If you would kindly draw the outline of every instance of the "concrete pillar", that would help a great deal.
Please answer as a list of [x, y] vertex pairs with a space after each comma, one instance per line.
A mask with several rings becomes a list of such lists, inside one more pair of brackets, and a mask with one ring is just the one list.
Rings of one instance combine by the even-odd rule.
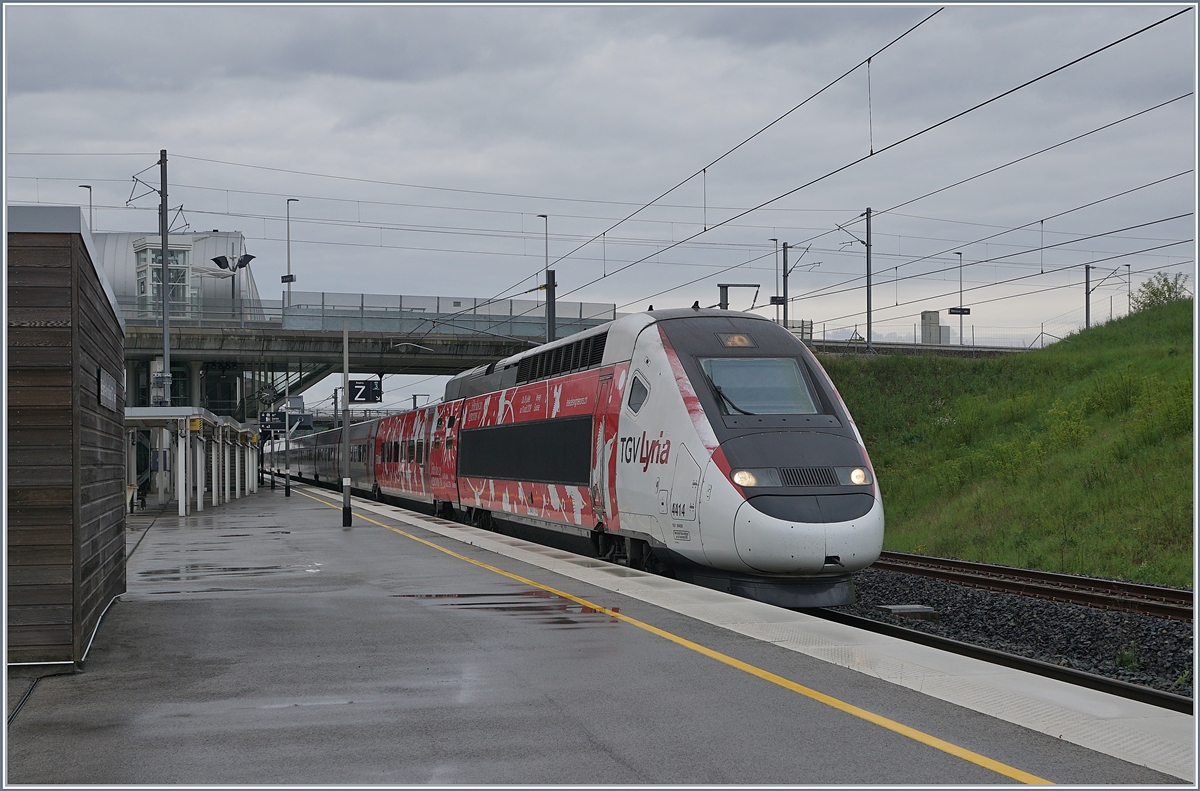
[[220, 427], [215, 427], [213, 432], [211, 456], [211, 502], [214, 507], [219, 505], [219, 484], [220, 480], [219, 471], [219, 447]]
[[195, 439], [196, 503], [196, 513], [203, 512], [205, 493], [205, 440], [203, 434], [203, 428], [197, 435]]
[[169, 503], [174, 495], [174, 483], [172, 473], [175, 468], [173, 464], [174, 460], [173, 455], [174, 447], [172, 432], [169, 428], [162, 429], [162, 441], [161, 445], [166, 468], [162, 473], [164, 485], [164, 503]]
[[153, 472], [152, 479], [156, 497], [155, 501], [158, 506], [164, 505], [165, 489], [164, 476], [165, 456], [162, 439], [165, 429], [151, 429], [152, 441], [152, 462], [157, 457], [157, 470]]
[[190, 438], [190, 431], [187, 421], [183, 421], [177, 435], [176, 472], [176, 490], [178, 502], [178, 515], [185, 518], [188, 514], [188, 504], [190, 488], [188, 484], [187, 473], [189, 465], [187, 461]]
[[231, 475], [230, 442], [226, 435], [229, 429], [223, 429], [223, 502], [228, 503], [231, 498]]
[[137, 429], [126, 431], [126, 473], [127, 485], [137, 485]]
[[243, 492], [244, 452], [245, 447], [242, 442], [242, 438], [239, 432], [236, 436], [237, 441], [234, 446], [235, 464], [235, 499], [241, 499]]
[[201, 408], [202, 393], [201, 386], [201, 374], [203, 366], [203, 362], [199, 361], [188, 361], [189, 373], [189, 403], [192, 408]]
[[138, 372], [137, 363], [131, 360], [125, 360], [125, 383], [126, 407], [137, 406], [143, 406], [138, 401], [137, 395], [138, 391], [138, 380], [137, 376]]

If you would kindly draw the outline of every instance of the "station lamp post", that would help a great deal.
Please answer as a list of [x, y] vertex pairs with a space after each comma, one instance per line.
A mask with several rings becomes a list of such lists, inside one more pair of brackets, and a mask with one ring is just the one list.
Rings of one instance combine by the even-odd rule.
[[221, 270], [228, 270], [231, 284], [231, 314], [236, 317], [236, 304], [237, 300], [236, 293], [236, 275], [238, 270], [246, 268], [255, 256], [247, 253], [243, 253], [236, 262], [230, 262], [228, 258], [223, 255], [217, 256], [211, 259]]
[[287, 292], [286, 307], [291, 308], [291, 285], [296, 279], [291, 270], [290, 247], [290, 204], [293, 202], [299, 202], [299, 199], [289, 198], [286, 201], [286, 248], [287, 274], [280, 280], [287, 284]]

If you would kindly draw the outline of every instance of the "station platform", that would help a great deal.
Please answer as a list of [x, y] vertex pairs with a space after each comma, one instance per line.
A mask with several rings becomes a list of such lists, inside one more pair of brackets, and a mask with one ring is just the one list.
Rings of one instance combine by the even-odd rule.
[[290, 498], [266, 487], [223, 508], [179, 518], [169, 507], [130, 521], [128, 591], [107, 611], [81, 672], [38, 678], [31, 668], [9, 668], [7, 784], [435, 784], [678, 784], [893, 785], [1043, 783], [1095, 785], [1194, 783], [1194, 718], [1048, 680], [565, 552], [355, 498], [353, 527], [342, 528], [339, 494], [295, 485]]

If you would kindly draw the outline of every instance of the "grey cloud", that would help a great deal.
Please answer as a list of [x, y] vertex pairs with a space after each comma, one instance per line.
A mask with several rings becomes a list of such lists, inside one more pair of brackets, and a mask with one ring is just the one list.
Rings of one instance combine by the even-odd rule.
[[628, 10], [622, 26], [626, 32], [663, 31], [701, 39], [718, 40], [739, 48], [760, 49], [766, 46], [785, 44], [807, 46], [835, 39], [839, 41], [856, 40], [869, 44], [879, 38], [879, 46], [934, 11], [936, 7], [870, 7], [854, 6], [736, 7], [679, 7]]
[[549, 62], [572, 43], [553, 30], [553, 19], [518, 9], [486, 9], [269, 7], [265, 8], [181, 7], [127, 7], [85, 8], [43, 5], [9, 9], [9, 28], [20, 32], [9, 39], [9, 91], [16, 93], [79, 89], [184, 90], [221, 78], [272, 77], [287, 81], [318, 75], [409, 82], [420, 82], [472, 71], [493, 72]]

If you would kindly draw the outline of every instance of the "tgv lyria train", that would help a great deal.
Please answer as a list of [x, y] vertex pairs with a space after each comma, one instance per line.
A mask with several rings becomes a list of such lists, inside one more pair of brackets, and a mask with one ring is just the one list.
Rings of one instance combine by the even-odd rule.
[[[863, 440], [834, 386], [815, 356], [787, 330], [759, 316], [726, 311], [687, 309], [640, 312], [458, 375], [448, 381], [443, 402], [351, 427], [350, 466], [354, 491], [474, 524], [534, 536], [643, 569], [671, 573], [681, 579], [788, 607], [830, 606], [854, 601], [850, 573], [876, 561], [885, 529], [882, 504]], [[291, 440], [292, 474], [317, 483], [336, 484], [340, 478], [341, 430]], [[265, 461], [271, 469], [283, 470], [283, 443], [266, 448]]]

